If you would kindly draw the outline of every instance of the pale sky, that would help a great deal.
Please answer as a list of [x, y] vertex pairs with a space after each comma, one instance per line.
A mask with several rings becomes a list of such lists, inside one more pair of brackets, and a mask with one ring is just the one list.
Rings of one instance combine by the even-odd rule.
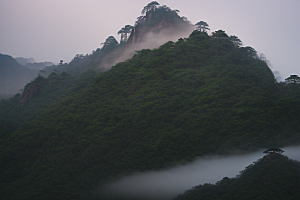
[[[152, 0], [0, 0], [0, 53], [10, 55], [14, 57], [33, 57], [37, 62], [48, 61], [58, 63], [61, 59], [69, 63], [76, 54], [88, 54], [100, 47], [108, 36], [113, 35], [119, 40], [117, 33], [121, 28], [128, 24], [134, 25], [136, 20], [144, 6]], [[271, 63], [273, 71], [279, 71], [283, 79], [292, 74], [300, 74], [300, 0], [160, 0], [159, 3], [180, 11], [179, 15], [186, 17], [194, 24], [202, 20], [208, 23], [212, 31], [222, 29], [229, 35], [236, 35], [241, 39], [245, 46], [250, 46], [256, 49], [259, 53], [263, 53]]]

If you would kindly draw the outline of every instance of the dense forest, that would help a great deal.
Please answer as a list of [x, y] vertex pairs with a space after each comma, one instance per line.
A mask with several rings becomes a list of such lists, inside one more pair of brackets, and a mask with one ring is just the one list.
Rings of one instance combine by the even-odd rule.
[[[122, 175], [140, 171], [160, 169], [181, 162], [188, 162], [202, 155], [227, 153], [234, 150], [250, 151], [256, 149], [300, 143], [300, 84], [277, 83], [265, 60], [261, 59], [252, 47], [241, 47], [241, 41], [235, 36], [229, 36], [222, 30], [213, 32], [211, 36], [200, 28], [191, 33], [188, 38], [181, 38], [174, 42], [170, 41], [155, 49], [143, 49], [136, 52], [133, 57], [115, 65], [111, 69], [101, 68], [107, 60], [114, 60], [117, 52], [125, 51], [129, 43], [120, 44], [110, 36], [101, 48], [86, 56], [77, 55], [69, 64], [61, 64], [47, 68], [34, 80], [26, 85], [22, 94], [17, 94], [13, 98], [0, 101], [0, 167], [1, 171], [0, 192], [3, 199], [115, 199], [114, 195], [101, 190], [104, 184]], [[160, 9], [152, 7], [145, 11], [149, 15]], [[171, 16], [178, 15], [171, 10]]]

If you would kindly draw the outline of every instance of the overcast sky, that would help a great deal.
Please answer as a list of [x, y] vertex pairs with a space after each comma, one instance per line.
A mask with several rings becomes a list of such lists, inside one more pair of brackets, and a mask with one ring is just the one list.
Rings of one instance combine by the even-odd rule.
[[[0, 0], [0, 53], [10, 55], [14, 57], [33, 57], [37, 62], [46, 61], [58, 63], [61, 59], [68, 63], [77, 54], [87, 54], [100, 47], [108, 36], [113, 35], [119, 40], [118, 31], [127, 24], [134, 24], [141, 11], [151, 0]], [[179, 15], [186, 17], [194, 24], [201, 20], [208, 23], [212, 31], [222, 29], [229, 35], [236, 35], [241, 39], [245, 46], [250, 46], [256, 49], [259, 53], [263, 53], [271, 63], [273, 71], [279, 71], [283, 79], [292, 74], [300, 74], [300, 0], [160, 0], [159, 3], [180, 11]]]

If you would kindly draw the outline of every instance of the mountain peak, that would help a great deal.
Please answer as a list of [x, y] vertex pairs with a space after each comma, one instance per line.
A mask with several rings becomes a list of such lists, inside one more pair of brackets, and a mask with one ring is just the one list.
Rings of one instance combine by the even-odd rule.
[[185, 17], [178, 16], [179, 10], [173, 10], [166, 6], [167, 5], [159, 6], [156, 3], [154, 6], [148, 5], [154, 2], [152, 2], [145, 6], [143, 10], [145, 14], [137, 18], [138, 19], [135, 24], [135, 26], [132, 30], [131, 34], [127, 42], [127, 44], [141, 43], [144, 42], [152, 36], [158, 38], [171, 37], [173, 36], [179, 38], [177, 36], [182, 34], [191, 33], [194, 27], [187, 21]]

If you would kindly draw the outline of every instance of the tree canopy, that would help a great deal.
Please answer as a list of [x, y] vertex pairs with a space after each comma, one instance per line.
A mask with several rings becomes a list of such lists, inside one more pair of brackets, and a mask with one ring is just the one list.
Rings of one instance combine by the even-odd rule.
[[224, 39], [228, 39], [229, 38], [227, 34], [224, 32], [226, 31], [220, 30], [213, 32], [212, 35], [213, 38]]
[[234, 35], [232, 35], [228, 38], [238, 47], [239, 47], [243, 45], [242, 41], [236, 36]]
[[231, 178], [226, 177], [214, 184], [205, 183], [205, 184], [196, 186], [173, 199], [174, 200], [197, 200], [201, 199], [228, 200], [232, 200], [241, 199], [245, 200], [262, 199], [267, 200], [298, 199], [300, 196], [300, 175], [299, 170], [300, 166], [300, 162], [291, 160], [288, 158], [279, 154], [268, 155], [258, 160], [241, 171], [237, 177]]
[[295, 84], [299, 84], [300, 82], [300, 77], [297, 75], [290, 75], [289, 77], [285, 79], [285, 82], [289, 84], [292, 84], [290, 83]]
[[269, 148], [269, 149], [263, 152], [264, 153], [268, 154], [273, 153], [277, 153], [282, 154], [284, 151], [278, 148]]
[[123, 43], [127, 42], [128, 38], [128, 36], [129, 36], [131, 32], [134, 27], [130, 25], [126, 25], [126, 26], [122, 28], [122, 29], [118, 31], [118, 34], [121, 34], [121, 37], [120, 44]]
[[209, 26], [206, 22], [202, 21], [200, 21], [195, 24], [196, 30], [200, 31], [205, 32], [208, 30], [211, 30], [208, 28]]
[[157, 1], [153, 1], [149, 3], [143, 8], [143, 11], [142, 9], [141, 14], [144, 14], [150, 11], [152, 11], [156, 9], [158, 5], [160, 5]]
[[109, 36], [104, 43], [101, 44], [103, 44], [102, 49], [102, 50], [106, 51], [114, 48], [119, 44], [116, 39], [112, 36]]

